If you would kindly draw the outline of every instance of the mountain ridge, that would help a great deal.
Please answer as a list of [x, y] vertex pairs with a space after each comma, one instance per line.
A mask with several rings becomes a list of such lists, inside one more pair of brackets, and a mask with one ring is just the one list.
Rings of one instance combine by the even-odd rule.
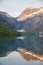
[[[35, 12], [31, 13], [33, 14], [28, 15], [30, 18], [27, 17], [26, 19], [22, 20], [17, 20], [20, 18], [16, 17], [18, 18], [15, 18], [9, 16], [9, 18], [6, 14], [6, 13], [3, 15], [2, 15], [4, 12], [0, 14], [0, 25], [4, 25], [6, 27], [10, 28], [14, 30], [22, 30], [27, 31], [34, 30], [39, 32], [43, 32], [43, 7], [37, 9], [36, 7]], [[35, 9], [31, 8], [29, 9], [33, 9], [33, 10]], [[28, 14], [27, 11], [26, 14]], [[28, 8], [27, 7], [27, 9], [28, 9]], [[37, 10], [39, 11], [36, 11]], [[37, 15], [36, 16], [36, 14], [37, 14]], [[34, 15], [34, 16], [33, 17], [33, 15]]]
[[43, 7], [39, 7], [41, 8], [27, 8], [18, 16], [18, 20], [24, 20], [28, 18], [34, 17], [36, 15], [40, 15], [38, 14], [43, 13]]

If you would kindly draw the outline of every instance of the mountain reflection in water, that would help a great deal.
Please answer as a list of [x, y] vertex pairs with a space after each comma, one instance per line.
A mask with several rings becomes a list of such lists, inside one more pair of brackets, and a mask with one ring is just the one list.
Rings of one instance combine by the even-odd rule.
[[38, 62], [40, 61], [35, 62], [37, 61], [33, 62], [30, 62], [25, 60], [22, 56], [22, 55], [15, 51], [12, 52], [5, 57], [0, 58], [0, 65], [43, 65], [43, 62]]
[[[1, 42], [0, 45], [0, 59], [2, 57], [6, 57], [8, 55], [10, 55], [8, 54], [14, 51], [15, 51], [21, 54], [23, 58], [29, 61], [34, 61], [38, 60], [42, 62], [43, 62], [43, 38], [36, 38], [33, 36], [34, 37], [29, 37], [23, 36], [23, 38], [19, 37], [20, 38], [11, 38], [13, 39], [9, 38], [11, 39], [7, 38], [10, 40], [5, 42], [4, 40], [1, 45]], [[26, 51], [26, 55], [25, 53]]]

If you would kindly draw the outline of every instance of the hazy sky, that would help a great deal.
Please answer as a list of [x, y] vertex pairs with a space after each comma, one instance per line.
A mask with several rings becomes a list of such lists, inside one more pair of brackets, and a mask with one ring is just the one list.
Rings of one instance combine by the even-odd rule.
[[0, 0], [0, 11], [5, 11], [9, 13], [10, 15], [14, 16], [14, 17], [19, 15], [25, 8], [30, 7], [39, 7], [43, 6], [43, 0]]

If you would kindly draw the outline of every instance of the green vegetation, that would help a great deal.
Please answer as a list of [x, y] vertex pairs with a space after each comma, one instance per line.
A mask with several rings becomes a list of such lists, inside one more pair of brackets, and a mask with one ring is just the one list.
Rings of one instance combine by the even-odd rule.
[[5, 37], [13, 36], [16, 37], [21, 35], [21, 33], [10, 29], [0, 25], [0, 38]]

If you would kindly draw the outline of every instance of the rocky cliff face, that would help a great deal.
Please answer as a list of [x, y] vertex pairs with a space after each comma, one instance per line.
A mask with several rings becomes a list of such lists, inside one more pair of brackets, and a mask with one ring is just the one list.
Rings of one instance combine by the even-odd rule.
[[39, 32], [39, 33], [42, 32], [43, 32], [43, 7], [39, 8], [26, 8], [22, 13], [21, 15], [20, 13], [20, 16], [16, 18], [14, 18], [9, 15], [5, 12], [0, 12], [0, 25], [3, 25], [9, 28], [17, 30], [21, 30], [22, 29], [26, 31], [33, 30], [35, 30]]
[[27, 8], [19, 15], [18, 19], [20, 20], [24, 20], [28, 18], [30, 18], [43, 12], [43, 7], [39, 7], [41, 8]]
[[11, 29], [16, 30], [22, 29], [23, 23], [24, 22], [20, 22], [16, 20], [18, 19], [12, 17], [9, 15], [7, 14], [9, 13], [3, 12], [0, 11], [0, 25], [2, 25]]
[[[43, 7], [42, 8], [38, 8], [36, 9], [34, 8], [34, 9], [28, 9], [23, 11], [23, 13], [18, 17], [19, 22], [24, 22], [23, 28], [25, 31], [30, 31], [30, 30], [33, 30], [33, 31], [39, 32], [39, 34], [41, 34], [43, 36]], [[31, 10], [30, 12], [29, 10]], [[23, 15], [25, 15], [23, 16]], [[24, 17], [24, 16], [26, 16]]]

